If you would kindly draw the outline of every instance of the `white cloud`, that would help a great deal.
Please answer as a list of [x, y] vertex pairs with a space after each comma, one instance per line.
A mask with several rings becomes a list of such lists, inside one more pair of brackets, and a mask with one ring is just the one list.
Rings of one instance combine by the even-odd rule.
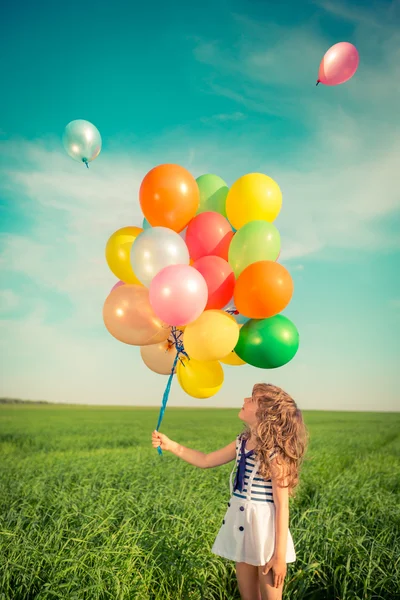
[[315, 171], [305, 172], [299, 171], [290, 173], [283, 168], [277, 168], [273, 177], [282, 185], [284, 201], [281, 213], [276, 223], [285, 242], [282, 254], [283, 258], [295, 258], [305, 254], [320, 251], [326, 248], [348, 248], [371, 251], [378, 251], [384, 249], [395, 249], [400, 247], [400, 239], [395, 231], [390, 231], [387, 226], [389, 220], [400, 208], [399, 179], [397, 168], [400, 143], [388, 148], [374, 159], [364, 161], [359, 164], [342, 165], [336, 161], [336, 168], [331, 163], [327, 166], [319, 162]]
[[[384, 2], [380, 1], [374, 5], [370, 2], [370, 8], [363, 7], [359, 7], [349, 4], [345, 4], [341, 2], [326, 0], [314, 0], [314, 3], [328, 13], [347, 21], [360, 25], [366, 26], [375, 29], [382, 29], [393, 24], [393, 16], [395, 15], [396, 7], [399, 8], [399, 3], [395, 0], [385, 6]], [[379, 18], [376, 17], [379, 12]]]
[[[112, 404], [116, 396], [127, 399], [129, 394], [129, 384], [130, 362], [140, 360], [140, 356], [134, 356], [136, 350], [107, 338], [108, 333], [104, 331], [104, 338], [109, 343], [99, 343], [98, 339], [90, 338], [84, 329], [77, 333], [71, 330], [69, 323], [52, 325], [46, 323], [47, 306], [45, 301], [36, 303], [30, 315], [21, 320], [0, 320], [0, 350], [2, 357], [2, 369], [0, 395], [64, 402], [76, 401], [85, 403], [108, 402]], [[93, 306], [93, 311], [100, 307]]]
[[12, 189], [12, 200], [19, 201], [21, 213], [30, 218], [30, 229], [28, 234], [3, 233], [1, 237], [2, 252], [1, 265], [3, 270], [22, 272], [37, 279], [43, 285], [68, 293], [113, 281], [113, 276], [109, 272], [104, 256], [105, 245], [109, 236], [120, 227], [128, 225], [141, 225], [142, 217], [138, 200], [138, 191], [141, 179], [133, 167], [133, 163], [120, 156], [115, 160], [107, 158], [99, 168], [93, 166], [88, 170], [71, 161], [52, 145], [43, 145], [22, 141], [4, 143], [5, 153], [12, 157], [14, 150], [19, 158], [18, 164], [3, 169], [2, 174], [6, 194]]
[[219, 122], [240, 121], [245, 119], [246, 115], [239, 111], [231, 113], [222, 113], [213, 115], [209, 117], [205, 117], [201, 118], [201, 122], [206, 123]]
[[398, 113], [400, 98], [400, 32], [391, 17], [394, 10], [385, 10], [380, 4], [375, 7], [381, 17], [372, 11], [323, 1], [317, 3], [323, 9], [354, 24], [354, 41], [359, 48], [361, 59], [357, 74], [343, 86], [314, 88], [320, 59], [331, 44], [327, 41], [315, 15], [312, 20], [294, 28], [268, 22], [256, 22], [242, 15], [234, 15], [238, 35], [226, 47], [218, 40], [195, 40], [194, 57], [215, 69], [215, 75], [208, 79], [209, 91], [226, 97], [247, 108], [249, 118], [254, 112], [265, 116], [266, 124], [274, 117], [282, 118], [282, 130], [291, 144], [289, 130], [294, 119], [300, 121], [308, 133], [308, 138], [290, 164], [276, 160], [254, 165], [253, 169], [267, 173], [278, 182], [283, 192], [283, 207], [276, 223], [281, 230], [284, 243], [282, 254], [283, 261], [320, 252], [325, 248], [349, 248], [367, 250], [399, 248], [398, 236], [387, 231], [387, 222], [400, 207], [400, 183], [398, 167], [400, 152]]
[[15, 294], [13, 290], [10, 289], [0, 290], [0, 312], [5, 313], [3, 312], [8, 312], [16, 308], [19, 304], [19, 298], [17, 294]]
[[209, 65], [214, 72], [206, 82], [210, 92], [229, 98], [244, 106], [250, 111], [274, 115], [287, 119], [300, 117], [304, 123], [317, 125], [329, 115], [335, 117], [335, 110], [341, 110], [340, 104], [346, 105], [346, 110], [358, 119], [363, 118], [365, 126], [371, 119], [379, 126], [389, 122], [392, 126], [396, 124], [400, 89], [400, 32], [398, 21], [391, 16], [391, 11], [382, 9], [381, 4], [376, 6], [376, 11], [350, 7], [340, 4], [320, 1], [316, 3], [325, 11], [352, 22], [354, 30], [348, 41], [355, 43], [360, 53], [360, 65], [354, 77], [344, 85], [333, 88], [315, 87], [319, 64], [324, 54], [334, 42], [325, 36], [325, 32], [316, 15], [309, 21], [293, 27], [269, 22], [255, 21], [243, 15], [233, 15], [237, 30], [236, 36], [227, 47], [218, 40], [194, 39], [193, 54], [198, 61]]
[[[119, 227], [141, 224], [142, 217], [138, 200], [138, 192], [141, 180], [152, 164], [141, 164], [134, 155], [130, 161], [121, 154], [106, 155], [88, 170], [70, 160], [52, 145], [21, 142], [4, 142], [5, 154], [19, 158], [17, 162], [3, 170], [2, 177], [5, 187], [13, 190], [13, 199], [18, 197], [22, 213], [33, 216], [29, 235], [5, 233], [0, 236], [2, 251], [0, 259], [1, 270], [26, 274], [44, 287], [66, 294], [87, 319], [93, 320], [92, 299], [103, 300], [116, 279], [105, 262], [104, 251], [108, 237]], [[283, 207], [276, 223], [281, 232], [283, 241], [282, 260], [303, 257], [329, 247], [371, 249], [399, 247], [397, 237], [382, 230], [381, 222], [399, 208], [399, 184], [397, 167], [400, 150], [400, 142], [387, 139], [384, 150], [379, 149], [371, 158], [362, 152], [362, 134], [356, 122], [346, 115], [337, 118], [336, 123], [328, 122], [304, 148], [298, 169], [277, 163], [263, 164], [258, 158], [252, 169], [252, 159], [260, 154], [250, 138], [242, 143], [240, 157], [231, 145], [213, 145], [213, 140], [197, 144], [190, 159], [194, 163], [191, 171], [196, 177], [203, 172], [217, 172], [230, 183], [247, 170], [266, 172], [278, 182], [283, 192]], [[183, 137], [183, 152], [187, 140]]]

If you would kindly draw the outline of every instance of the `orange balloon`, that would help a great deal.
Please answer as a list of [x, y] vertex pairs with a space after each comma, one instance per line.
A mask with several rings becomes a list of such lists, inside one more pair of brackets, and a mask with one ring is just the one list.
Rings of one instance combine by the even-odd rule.
[[132, 284], [125, 284], [111, 291], [104, 304], [103, 311], [104, 324], [111, 335], [121, 342], [132, 345], [141, 346], [157, 344], [165, 340], [169, 337], [171, 330], [169, 326], [156, 316], [150, 304], [148, 289], [138, 285]]
[[181, 232], [196, 214], [200, 200], [200, 192], [196, 181], [189, 171], [179, 165], [171, 164], [162, 164], [149, 171], [144, 178], [140, 186], [139, 197], [141, 208], [146, 219], [153, 227], [160, 226], [169, 228], [177, 232]]
[[289, 303], [293, 294], [294, 285], [290, 274], [284, 266], [273, 261], [259, 261], [251, 264], [242, 271], [237, 280], [234, 292], [234, 301], [236, 308], [240, 314], [250, 318], [259, 319], [269, 318], [281, 312]]
[[[176, 355], [176, 350], [172, 343], [168, 340], [156, 344], [143, 346], [140, 349], [141, 358], [149, 369], [158, 374], [165, 375], [170, 375], [173, 367]], [[175, 365], [174, 374], [176, 371], [176, 367]]]

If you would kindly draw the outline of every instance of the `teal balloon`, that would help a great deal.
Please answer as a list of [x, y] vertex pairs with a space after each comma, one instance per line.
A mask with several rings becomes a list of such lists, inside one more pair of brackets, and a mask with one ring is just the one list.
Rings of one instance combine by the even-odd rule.
[[96, 127], [90, 122], [83, 120], [74, 120], [69, 123], [64, 130], [63, 139], [63, 144], [66, 151], [70, 157], [79, 162], [83, 162], [86, 166], [98, 156], [101, 150], [102, 144], [100, 133]]
[[209, 174], [205, 174], [196, 179], [200, 194], [200, 200], [199, 207], [196, 214], [210, 211], [219, 213], [226, 217], [226, 211], [225, 207], [226, 203], [226, 199], [229, 189], [225, 181], [217, 175]]
[[247, 363], [255, 367], [269, 369], [280, 367], [288, 363], [295, 355], [299, 346], [299, 334], [297, 329], [293, 322], [283, 315], [279, 314], [267, 319], [251, 319], [241, 327], [238, 342], [234, 350], [239, 357]]
[[143, 220], [142, 228], [145, 230], [150, 229], [152, 227], [149, 223], [145, 217]]
[[279, 255], [281, 247], [281, 240], [279, 231], [272, 223], [262, 220], [254, 220], [248, 222], [237, 231], [233, 237], [229, 247], [228, 261], [232, 268], [237, 279], [246, 267], [255, 262], [262, 261], [276, 261]]

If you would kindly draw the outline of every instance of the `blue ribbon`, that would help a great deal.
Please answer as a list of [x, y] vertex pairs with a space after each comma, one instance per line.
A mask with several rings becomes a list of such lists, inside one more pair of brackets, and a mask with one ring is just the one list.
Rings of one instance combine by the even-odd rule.
[[[160, 410], [156, 431], [158, 431], [162, 421], [166, 407], [170, 392], [173, 377], [174, 373], [178, 360], [182, 360], [180, 357], [181, 354], [189, 358], [186, 352], [185, 352], [183, 344], [181, 340], [183, 333], [181, 330], [177, 330], [176, 327], [172, 327], [171, 330], [172, 340], [170, 340], [171, 345], [175, 346], [176, 351], [176, 355], [174, 361], [167, 383], [163, 396], [162, 403]], [[158, 446], [157, 449], [159, 455], [162, 455], [162, 451], [160, 446]]]
[[246, 465], [246, 458], [254, 454], [254, 448], [245, 454], [244, 450], [246, 441], [247, 440], [243, 439], [241, 445], [241, 454], [238, 467], [236, 474], [234, 485], [234, 491], [237, 489], [242, 492], [244, 485], [244, 481]]

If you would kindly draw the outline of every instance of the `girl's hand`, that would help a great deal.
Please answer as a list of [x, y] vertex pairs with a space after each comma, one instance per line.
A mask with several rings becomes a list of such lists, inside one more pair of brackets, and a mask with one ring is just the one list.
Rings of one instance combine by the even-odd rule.
[[154, 448], [161, 447], [161, 450], [168, 451], [170, 451], [173, 441], [164, 434], [158, 432], [158, 431], [154, 430], [152, 433], [152, 444]]
[[266, 575], [272, 568], [273, 579], [273, 583], [274, 587], [278, 588], [279, 586], [283, 585], [284, 579], [286, 575], [287, 569], [286, 560], [278, 558], [273, 555], [269, 562], [265, 566], [263, 570], [263, 574]]

